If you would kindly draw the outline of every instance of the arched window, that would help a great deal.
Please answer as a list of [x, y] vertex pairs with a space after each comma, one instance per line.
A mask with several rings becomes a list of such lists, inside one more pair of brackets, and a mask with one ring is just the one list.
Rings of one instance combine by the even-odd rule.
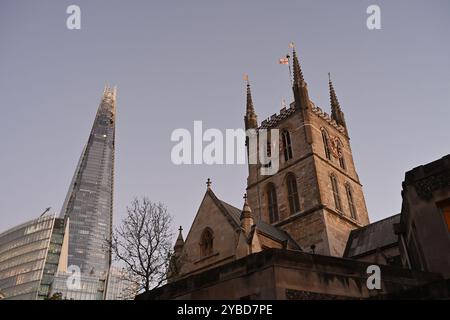
[[269, 215], [269, 219], [270, 223], [274, 223], [274, 222], [278, 221], [279, 217], [278, 216], [278, 211], [277, 198], [276, 189], [274, 185], [273, 184], [269, 184], [267, 188], [268, 207]]
[[353, 197], [352, 190], [349, 184], [347, 183], [345, 186], [349, 209], [351, 218], [355, 219], [357, 218], [356, 209], [354, 203]]
[[338, 141], [337, 147], [338, 151], [339, 163], [341, 168], [345, 170], [346, 170], [346, 166], [344, 157], [343, 148], [342, 142], [339, 139]]
[[284, 130], [282, 134], [282, 138], [283, 146], [284, 157], [285, 161], [292, 159], [293, 155], [292, 153], [291, 140], [289, 131], [285, 130]]
[[202, 256], [208, 256], [212, 254], [213, 252], [213, 239], [214, 239], [212, 230], [210, 228], [206, 228], [203, 232], [201, 237], [200, 246], [200, 251]]
[[341, 199], [340, 198], [338, 186], [338, 182], [336, 176], [333, 174], [330, 175], [333, 195], [335, 204], [335, 208], [339, 211], [342, 211]]
[[286, 179], [287, 188], [288, 194], [289, 208], [290, 206], [290, 213], [292, 214], [296, 213], [300, 211], [299, 199], [298, 195], [297, 184], [295, 175], [291, 173], [289, 173]]
[[328, 134], [326, 130], [322, 128], [322, 136], [324, 147], [325, 154], [327, 159], [330, 160], [331, 160], [330, 145], [329, 138]]

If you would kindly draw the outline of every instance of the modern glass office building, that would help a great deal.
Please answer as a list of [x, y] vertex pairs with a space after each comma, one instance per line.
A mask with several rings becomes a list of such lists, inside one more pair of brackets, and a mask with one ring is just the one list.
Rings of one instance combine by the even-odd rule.
[[115, 144], [115, 124], [116, 88], [105, 87], [97, 113], [86, 145], [82, 153], [61, 212], [61, 217], [70, 218], [68, 257], [68, 267], [75, 266], [81, 270], [82, 279], [87, 279], [87, 288], [95, 277], [99, 280], [99, 290], [103, 290], [104, 299], [104, 286], [111, 263], [111, 251], [107, 243], [111, 240], [113, 209], [114, 158]]
[[60, 294], [62, 300], [103, 300], [105, 295], [104, 281], [100, 280], [98, 276], [96, 275], [78, 274], [67, 271], [59, 271], [54, 277], [51, 289], [51, 295]]
[[37, 219], [35, 219], [10, 229], [0, 234], [0, 290], [6, 299], [28, 300], [43, 299], [48, 296], [53, 277], [57, 270], [63, 245], [65, 226], [64, 220], [49, 214], [45, 214]]
[[105, 298], [107, 300], [133, 300], [138, 292], [138, 286], [136, 281], [131, 281], [131, 275], [125, 270], [116, 266], [111, 266], [110, 272], [108, 277], [107, 286], [107, 292]]
[[[38, 218], [13, 228], [0, 234], [0, 290], [6, 299], [44, 299], [57, 292], [67, 299], [79, 299], [83, 300], [104, 299], [106, 295], [106, 286], [111, 263], [111, 251], [108, 243], [111, 239], [112, 228], [115, 134], [115, 120], [116, 88], [105, 87], [89, 138], [80, 158], [59, 218], [46, 214]], [[76, 276], [79, 281], [75, 286], [71, 284], [74, 277], [73, 270], [79, 270]]]

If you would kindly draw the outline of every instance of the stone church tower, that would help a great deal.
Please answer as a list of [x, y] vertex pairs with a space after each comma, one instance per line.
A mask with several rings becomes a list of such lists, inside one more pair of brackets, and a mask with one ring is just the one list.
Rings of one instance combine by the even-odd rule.
[[[259, 135], [262, 129], [279, 129], [279, 171], [272, 175], [261, 175], [262, 164], [249, 164], [249, 174], [247, 182], [248, 201], [256, 219], [260, 219], [287, 232], [304, 250], [326, 255], [342, 256], [350, 231], [368, 224], [369, 220], [363, 192], [354, 164], [346, 122], [330, 78], [329, 85], [331, 108], [331, 116], [324, 112], [309, 99], [308, 90], [295, 49], [293, 53], [293, 86], [294, 102], [258, 125], [257, 117], [253, 103], [249, 84], [247, 81], [247, 102], [245, 118], [245, 129], [256, 129]], [[273, 141], [267, 144], [273, 146]]]

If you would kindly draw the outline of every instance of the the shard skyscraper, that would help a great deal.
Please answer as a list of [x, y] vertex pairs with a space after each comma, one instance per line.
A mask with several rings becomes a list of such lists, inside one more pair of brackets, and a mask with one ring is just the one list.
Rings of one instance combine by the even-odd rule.
[[[92, 293], [97, 292], [98, 299], [104, 291], [104, 287], [111, 263], [111, 251], [107, 243], [111, 239], [113, 211], [114, 166], [115, 140], [116, 87], [112, 88], [106, 86], [86, 145], [83, 150], [61, 212], [61, 216], [69, 219], [68, 266], [77, 268], [81, 271], [82, 279], [89, 279], [91, 284], [95, 284], [97, 278], [102, 284], [97, 288], [91, 288]], [[87, 291], [85, 296], [79, 296], [80, 299], [91, 299]]]

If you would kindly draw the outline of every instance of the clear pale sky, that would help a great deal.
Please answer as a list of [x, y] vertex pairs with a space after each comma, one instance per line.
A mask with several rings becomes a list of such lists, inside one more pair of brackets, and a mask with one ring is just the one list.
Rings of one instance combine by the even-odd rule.
[[[436, 1], [205, 1], [100, 1], [46, 1], [0, 0], [0, 231], [36, 217], [48, 206], [59, 212], [83, 146], [87, 140], [105, 82], [118, 85], [116, 148], [115, 208], [114, 219], [116, 223], [124, 216], [126, 205], [136, 196], [145, 195], [154, 201], [163, 201], [175, 217], [175, 224], [189, 228], [206, 188], [205, 181], [209, 176], [213, 181], [213, 189], [220, 198], [241, 208], [247, 173], [245, 165], [206, 165], [174, 166], [169, 155], [175, 143], [170, 141], [171, 132], [177, 128], [193, 129], [193, 120], [202, 120], [204, 128], [242, 128], [245, 105], [243, 74], [248, 72], [252, 85], [254, 103], [260, 121], [279, 111], [281, 98], [290, 103], [293, 99], [286, 66], [278, 65], [278, 59], [287, 53], [290, 40], [296, 43], [311, 99], [325, 110], [329, 110], [327, 73], [331, 72], [350, 132], [352, 149], [372, 222], [399, 212], [401, 205], [401, 185], [406, 171], [449, 154], [450, 84], [450, 1]], [[382, 29], [370, 31], [366, 26], [366, 7], [377, 3], [381, 8]], [[81, 6], [81, 30], [67, 30], [66, 25], [66, 9], [71, 3]]]

